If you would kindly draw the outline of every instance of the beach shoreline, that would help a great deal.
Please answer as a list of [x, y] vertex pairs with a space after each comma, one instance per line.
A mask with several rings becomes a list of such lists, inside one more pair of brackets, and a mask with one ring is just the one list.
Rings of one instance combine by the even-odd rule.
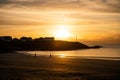
[[0, 54], [0, 80], [107, 80], [120, 80], [119, 75], [120, 77], [120, 60], [114, 60], [90, 59], [84, 59], [67, 58], [51, 57], [53, 58], [41, 56], [34, 57], [34, 56], [17, 53], [11, 54], [13, 53], [8, 53], [6, 54]]

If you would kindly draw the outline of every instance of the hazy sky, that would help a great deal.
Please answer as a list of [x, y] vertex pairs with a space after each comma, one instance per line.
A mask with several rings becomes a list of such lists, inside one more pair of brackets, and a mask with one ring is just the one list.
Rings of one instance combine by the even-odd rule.
[[14, 37], [29, 36], [34, 37], [32, 38], [43, 36], [54, 36], [55, 33], [62, 27], [64, 27], [71, 35], [69, 38], [69, 40], [75, 40], [75, 36], [77, 35], [79, 41], [90, 43], [98, 43], [96, 42], [103, 44], [120, 44], [120, 0], [0, 0], [0, 36], [10, 35]]

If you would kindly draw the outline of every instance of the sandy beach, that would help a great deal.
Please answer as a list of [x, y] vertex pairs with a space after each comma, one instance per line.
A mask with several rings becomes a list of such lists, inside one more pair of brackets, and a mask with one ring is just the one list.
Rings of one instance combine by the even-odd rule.
[[32, 56], [28, 55], [13, 53], [14, 54], [10, 54], [6, 53], [8, 54], [0, 54], [0, 80], [120, 80], [120, 60], [109, 60], [91, 59], [83, 59], [67, 58], [51, 57], [53, 58], [38, 56], [36, 58]]

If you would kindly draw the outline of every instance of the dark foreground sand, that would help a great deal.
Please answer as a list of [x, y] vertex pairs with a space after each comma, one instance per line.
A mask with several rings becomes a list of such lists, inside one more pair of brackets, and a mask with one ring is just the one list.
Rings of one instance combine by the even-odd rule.
[[15, 54], [0, 54], [0, 80], [120, 80], [120, 61], [109, 60], [105, 60], [89, 59], [82, 59], [64, 58], [60, 58], [38, 57], [36, 58], [32, 56], [28, 56], [23, 54], [17, 54], [13, 53]]

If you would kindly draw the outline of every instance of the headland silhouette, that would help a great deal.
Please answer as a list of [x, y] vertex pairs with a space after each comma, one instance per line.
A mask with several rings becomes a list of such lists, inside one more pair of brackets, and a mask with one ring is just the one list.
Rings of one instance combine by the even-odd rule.
[[102, 46], [96, 46], [90, 47], [82, 43], [78, 42], [74, 42], [59, 40], [55, 40], [54, 37], [44, 37], [44, 38], [42, 37], [33, 39], [30, 37], [21, 37], [20, 39], [14, 38], [14, 39], [10, 36], [1, 36], [0, 39], [0, 46], [1, 44], [0, 49], [1, 53], [3, 51], [25, 51], [23, 50], [27, 51], [25, 50], [36, 51], [34, 50], [38, 51], [36, 50], [49, 51], [58, 51], [67, 50], [71, 50], [86, 49], [95, 48], [99, 48]]

